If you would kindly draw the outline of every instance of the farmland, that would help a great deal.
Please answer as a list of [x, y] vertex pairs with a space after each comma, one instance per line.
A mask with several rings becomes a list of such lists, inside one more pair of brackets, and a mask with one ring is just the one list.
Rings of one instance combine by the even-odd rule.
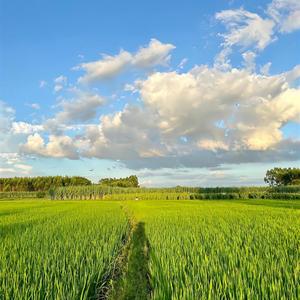
[[[207, 299], [300, 299], [300, 256], [300, 202], [296, 200], [253, 200], [213, 200], [109, 201], [52, 201], [44, 200], [24, 201], [0, 201], [0, 299], [97, 299], [103, 290], [111, 288], [115, 290], [107, 296], [112, 299]], [[122, 254], [127, 256], [122, 262], [122, 271], [117, 279], [110, 277], [119, 255], [127, 246], [127, 250]], [[132, 219], [135, 223], [134, 230], [130, 229], [129, 220], [132, 227]], [[111, 286], [110, 278], [117, 282]], [[131, 238], [125, 240], [131, 231]]]
[[114, 203], [67, 203], [56, 203], [32, 201], [26, 202], [0, 202], [0, 299], [86, 299], [96, 295], [101, 286], [105, 284], [106, 277], [110, 272], [128, 228], [128, 223], [118, 204]]

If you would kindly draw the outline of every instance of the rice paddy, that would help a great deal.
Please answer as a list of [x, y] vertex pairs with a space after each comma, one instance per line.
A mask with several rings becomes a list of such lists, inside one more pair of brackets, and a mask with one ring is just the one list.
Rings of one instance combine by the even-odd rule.
[[118, 285], [111, 283], [111, 275], [118, 257], [124, 247], [124, 242], [130, 231], [129, 218], [134, 219], [138, 228], [127, 242], [131, 244], [118, 282], [123, 282], [121, 292], [111, 293], [107, 297], [113, 299], [258, 299], [300, 299], [300, 202], [296, 200], [262, 200], [202, 201], [198, 200], [130, 201], [0, 201], [0, 299], [100, 299], [102, 291]]

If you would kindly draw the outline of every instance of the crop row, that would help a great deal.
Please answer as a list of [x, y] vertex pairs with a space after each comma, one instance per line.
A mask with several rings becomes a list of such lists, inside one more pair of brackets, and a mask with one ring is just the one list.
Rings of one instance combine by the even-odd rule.
[[236, 199], [240, 198], [247, 199], [257, 198], [276, 199], [280, 198], [287, 199], [299, 199], [300, 195], [300, 186], [272, 187], [226, 187], [204, 188], [181, 187], [171, 188], [126, 188], [112, 187], [100, 185], [90, 185], [88, 186], [78, 186], [60, 187], [55, 189], [51, 189], [47, 192], [0, 192], [0, 199], [11, 198], [41, 198], [45, 197], [57, 200], [71, 200], [78, 199], [85, 200], [106, 199], [119, 200], [132, 199], [132, 197], [148, 200], [161, 198], [161, 200], [168, 199], [172, 200], [175, 199]]
[[89, 299], [96, 296], [98, 290], [105, 284], [128, 228], [128, 221], [116, 203], [93, 203], [67, 202], [25, 203], [19, 202], [0, 203], [0, 300], [20, 299], [24, 300], [31, 299]]
[[[142, 222], [146, 223], [145, 230], [150, 246], [149, 270], [152, 290], [150, 299], [284, 299], [295, 300], [300, 298], [300, 283], [299, 262], [300, 256], [299, 213], [295, 211], [262, 206], [248, 205], [226, 202], [202, 202], [197, 201], [169, 202], [158, 202], [164, 209], [150, 202], [135, 202], [129, 205]], [[168, 204], [171, 208], [167, 209]]]

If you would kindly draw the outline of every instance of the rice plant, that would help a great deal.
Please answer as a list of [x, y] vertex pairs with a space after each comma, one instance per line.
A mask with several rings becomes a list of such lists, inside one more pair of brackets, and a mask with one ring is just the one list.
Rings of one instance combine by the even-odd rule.
[[35, 202], [0, 202], [0, 299], [69, 299], [88, 299], [97, 295], [97, 293], [106, 282], [127, 231], [128, 221], [117, 203], [101, 202], [55, 202], [51, 201]]
[[290, 299], [300, 299], [300, 206], [296, 204], [297, 209], [276, 206], [276, 201], [264, 200], [255, 205], [255, 200], [246, 202], [238, 203], [227, 201], [172, 201], [128, 203], [129, 207], [139, 219], [145, 222], [145, 232], [150, 244], [150, 259], [149, 263], [151, 288], [152, 286], [151, 299]]

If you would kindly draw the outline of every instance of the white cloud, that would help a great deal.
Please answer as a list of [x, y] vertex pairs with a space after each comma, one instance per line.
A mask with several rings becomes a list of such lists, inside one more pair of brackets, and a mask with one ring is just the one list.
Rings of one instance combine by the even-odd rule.
[[[223, 162], [234, 163], [264, 160], [268, 161], [274, 157], [278, 159], [298, 159], [297, 150], [300, 146], [300, 142], [283, 140], [282, 127], [289, 122], [300, 122], [300, 90], [290, 86], [287, 77], [288, 72], [272, 76], [256, 74], [250, 71], [254, 68], [222, 70], [205, 66], [199, 66], [186, 73], [168, 72], [157, 72], [150, 75], [146, 80], [137, 82], [134, 86], [140, 93], [141, 101], [140, 105], [128, 105], [121, 111], [102, 116], [99, 124], [87, 124], [74, 138], [63, 135], [50, 135], [48, 143], [37, 132], [29, 137], [23, 149], [28, 153], [33, 153], [44, 156], [76, 158], [83, 157], [94, 157], [106, 159], [119, 159], [130, 166], [139, 168], [151, 165], [155, 168], [161, 165], [168, 167], [181, 165], [186, 166], [214, 166]], [[65, 123], [77, 119], [84, 120], [81, 114], [77, 115], [80, 108], [76, 101], [74, 111], [64, 104], [63, 109], [56, 117]]]
[[76, 147], [74, 146], [74, 142], [71, 137], [67, 136], [61, 136], [49, 135], [49, 142], [45, 143], [44, 139], [37, 133], [31, 135], [27, 138], [27, 142], [22, 147], [22, 151], [25, 153], [36, 154], [42, 156], [52, 157], [56, 158], [60, 158], [79, 159]]
[[81, 77], [79, 77], [78, 82], [83, 83], [89, 83], [106, 79], [109, 79], [121, 73], [127, 68], [131, 67], [142, 68], [148, 68], [153, 67], [157, 65], [161, 65], [166, 66], [170, 59], [170, 52], [176, 47], [171, 44], [164, 44], [159, 41], [155, 39], [151, 39], [149, 43], [146, 47], [141, 47], [135, 55], [121, 49], [120, 53], [114, 56], [104, 55], [101, 60], [94, 61], [80, 64], [76, 69], [83, 69], [86, 73]]
[[12, 134], [30, 134], [44, 130], [43, 125], [36, 125], [24, 122], [13, 122], [11, 125], [11, 130], [10, 130]]
[[289, 71], [284, 73], [283, 75], [284, 75], [288, 83], [293, 84], [296, 80], [300, 78], [300, 65], [298, 65], [293, 68], [293, 69]]
[[54, 82], [57, 84], [66, 84], [67, 82], [67, 77], [62, 75], [58, 76], [58, 77], [54, 79]]
[[54, 92], [56, 93], [62, 90], [63, 90], [63, 89], [67, 84], [67, 80], [68, 80], [66, 76], [61, 75], [59, 76], [58, 77], [54, 79]]
[[271, 19], [267, 18], [265, 19], [258, 15], [259, 14], [252, 13], [243, 9], [238, 9], [234, 10], [225, 10], [220, 12], [216, 14], [216, 19], [222, 22], [226, 27], [228, 32], [220, 35], [224, 38], [224, 47], [240, 46], [244, 48], [253, 47], [255, 49], [262, 50], [274, 40], [274, 32], [275, 22]]
[[149, 68], [156, 65], [161, 65], [165, 66], [169, 64], [170, 57], [169, 52], [176, 48], [175, 47], [175, 46], [171, 44], [164, 44], [159, 41], [156, 39], [151, 39], [148, 46], [140, 48], [133, 58], [133, 64], [138, 67], [143, 68]]
[[230, 148], [224, 142], [220, 141], [213, 140], [207, 139], [203, 139], [205, 140], [199, 140], [197, 144], [199, 148], [207, 150], [215, 151], [220, 150], [227, 150]]
[[79, 92], [76, 98], [70, 101], [63, 100], [59, 105], [63, 109], [56, 116], [57, 121], [64, 124], [68, 123], [77, 122], [75, 121], [85, 122], [92, 119], [96, 117], [97, 111], [99, 107], [103, 106], [105, 102], [104, 98], [97, 94], [88, 93], [84, 92]]
[[62, 132], [66, 130], [79, 129], [79, 127], [75, 123], [82, 122], [80, 123], [90, 121], [95, 118], [100, 107], [104, 106], [105, 100], [103, 97], [99, 95], [94, 93], [84, 92], [79, 90], [75, 90], [75, 98], [68, 100], [64, 99], [59, 102], [58, 105], [61, 109], [53, 118], [47, 119], [44, 123], [44, 128], [52, 133], [56, 134], [62, 134]]
[[39, 85], [40, 88], [42, 88], [46, 86], [47, 85], [47, 81], [43, 80], [40, 80]]
[[187, 64], [188, 60], [187, 58], [183, 58], [178, 65], [179, 70], [180, 69], [183, 69], [186, 64]]
[[243, 52], [242, 56], [244, 60], [244, 64], [247, 70], [252, 73], [253, 72], [255, 71], [256, 67], [255, 58], [256, 60], [256, 53], [255, 53], [251, 51], [248, 51], [244, 53]]
[[231, 48], [227, 47], [225, 47], [219, 52], [215, 58], [214, 64], [215, 68], [222, 70], [229, 70], [232, 68], [230, 58], [229, 58], [232, 52]]
[[31, 172], [32, 168], [32, 166], [25, 164], [17, 164], [14, 166], [18, 169], [20, 169], [23, 174], [29, 174]]
[[77, 80], [81, 83], [88, 83], [100, 80], [107, 79], [111, 78], [123, 71], [130, 63], [132, 59], [132, 55], [129, 52], [121, 50], [119, 54], [115, 56], [104, 55], [102, 59], [100, 60], [81, 64], [80, 67], [82, 69], [87, 73]]
[[285, 33], [289, 33], [300, 29], [300, 4], [299, 0], [273, 0], [269, 6], [268, 7], [268, 12], [269, 14], [276, 22], [280, 32]]
[[0, 161], [10, 165], [12, 164], [19, 163], [21, 160], [20, 155], [18, 153], [14, 152], [0, 152]]
[[260, 71], [262, 75], [268, 76], [270, 72], [270, 68], [272, 64], [273, 63], [269, 62], [267, 63], [260, 68]]

